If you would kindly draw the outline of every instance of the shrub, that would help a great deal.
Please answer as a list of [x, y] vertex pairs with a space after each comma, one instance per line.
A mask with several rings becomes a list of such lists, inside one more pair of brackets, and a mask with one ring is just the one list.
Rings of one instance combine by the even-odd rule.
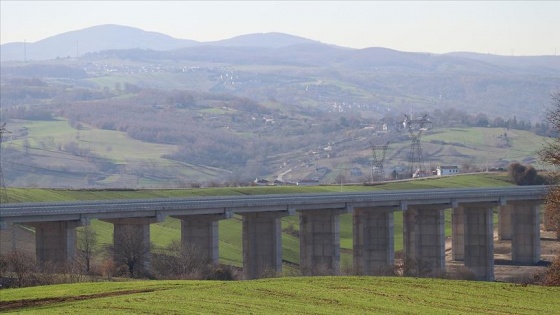
[[542, 281], [543, 285], [550, 286], [560, 286], [560, 251], [556, 256], [551, 265], [547, 268]]
[[530, 165], [524, 165], [518, 162], [514, 162], [508, 165], [508, 171], [509, 175], [516, 185], [540, 185], [545, 183], [544, 177], [538, 174], [536, 169]]

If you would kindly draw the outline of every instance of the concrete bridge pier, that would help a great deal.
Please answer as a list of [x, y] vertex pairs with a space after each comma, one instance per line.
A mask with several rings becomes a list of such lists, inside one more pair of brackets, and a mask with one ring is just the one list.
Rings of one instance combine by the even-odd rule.
[[134, 262], [134, 271], [139, 273], [148, 272], [151, 266], [150, 237], [150, 224], [163, 221], [163, 218], [157, 217], [141, 217], [137, 218], [129, 218], [101, 219], [114, 225], [113, 242], [113, 247], [114, 251], [113, 256], [116, 262], [120, 264], [126, 264]]
[[79, 221], [48, 221], [46, 222], [31, 222], [24, 224], [35, 228], [36, 252], [36, 257], [41, 266], [45, 266], [45, 263], [49, 263], [60, 266], [68, 262], [71, 262], [75, 258], [77, 242], [77, 238], [76, 227], [82, 226], [83, 222]]
[[354, 210], [350, 207], [346, 207], [341, 209], [307, 210], [300, 211], [300, 267], [305, 275], [337, 274], [340, 269], [340, 229], [339, 218], [340, 214], [351, 212]]
[[420, 275], [436, 274], [445, 271], [445, 245], [444, 222], [444, 209], [450, 207], [446, 205], [432, 205], [428, 206], [408, 206], [403, 215], [404, 219], [403, 231], [404, 235], [404, 252], [406, 257], [415, 263], [417, 273]]
[[201, 255], [206, 258], [208, 262], [215, 265], [219, 263], [219, 220], [231, 218], [231, 212], [227, 212], [223, 214], [195, 215], [171, 216], [180, 220], [181, 220], [181, 243], [183, 247], [187, 247], [191, 250], [193, 255]]
[[512, 238], [512, 261], [525, 264], [536, 264], [540, 259], [540, 214], [539, 203], [527, 201], [525, 202], [511, 202], [511, 217], [513, 229]]
[[453, 208], [452, 213], [452, 259], [456, 261], [464, 261], [464, 252], [465, 248], [464, 239], [464, 234], [465, 230], [464, 226], [464, 209], [461, 205]]
[[503, 205], [498, 208], [498, 239], [502, 241], [503, 240], [512, 240], [512, 211], [513, 205]]
[[279, 212], [264, 212], [242, 213], [243, 262], [243, 271], [245, 279], [254, 279], [269, 275], [273, 275], [282, 271], [282, 235], [281, 218], [295, 213], [295, 211], [290, 210]]
[[355, 208], [353, 215], [353, 262], [356, 273], [360, 275], [385, 275], [394, 266], [394, 208], [390, 207], [373, 207], [369, 208]]
[[494, 255], [493, 251], [494, 247], [493, 232], [493, 207], [496, 207], [495, 203], [478, 203], [476, 204], [464, 204], [465, 231], [464, 262], [466, 267], [470, 269], [474, 274], [477, 280], [481, 280], [494, 281]]

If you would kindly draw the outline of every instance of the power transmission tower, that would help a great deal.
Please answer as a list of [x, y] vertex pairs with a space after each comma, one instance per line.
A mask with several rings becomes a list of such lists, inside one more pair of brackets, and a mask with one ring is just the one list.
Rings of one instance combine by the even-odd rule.
[[420, 138], [422, 133], [432, 127], [432, 123], [427, 119], [427, 113], [422, 118], [414, 120], [409, 117], [410, 116], [405, 115], [405, 119], [402, 123], [403, 128], [407, 130], [411, 138], [411, 143], [409, 155], [409, 173], [412, 177], [416, 177], [415, 174], [419, 176], [424, 173], [424, 165], [423, 154], [421, 146]]
[[3, 134], [6, 133], [12, 133], [5, 128], [6, 124], [5, 122], [0, 128], [0, 204], [7, 203], [8, 201], [7, 191], [6, 188], [3, 176], [3, 174], [1, 162], [2, 161], [1, 156], [1, 150]]
[[[384, 161], [386, 156], [386, 152], [388, 148], [390, 141], [389, 141], [384, 145], [373, 145], [370, 141], [372, 152], [372, 159], [373, 157], [372, 166], [372, 181], [373, 183], [375, 177], [381, 177], [383, 179], [385, 178], [384, 167]], [[374, 172], [376, 176], [374, 177]]]

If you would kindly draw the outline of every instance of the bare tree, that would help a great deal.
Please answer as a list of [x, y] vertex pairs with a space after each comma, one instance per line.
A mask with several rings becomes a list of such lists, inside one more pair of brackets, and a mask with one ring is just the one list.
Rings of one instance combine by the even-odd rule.
[[141, 229], [145, 228], [149, 228], [149, 226], [137, 225], [124, 225], [115, 230], [115, 242], [113, 246], [109, 247], [109, 252], [112, 254], [116, 264], [120, 266], [124, 265], [130, 277], [138, 277], [148, 272], [150, 264], [150, 245], [149, 240], [144, 240], [147, 234]]
[[89, 273], [91, 269], [91, 264], [93, 259], [96, 252], [97, 244], [97, 234], [95, 230], [89, 225], [88, 225], [78, 230], [78, 245], [77, 243], [78, 250], [77, 255], [78, 261], [84, 268], [86, 273]]
[[[560, 166], [560, 139], [557, 135], [556, 137], [550, 139], [546, 144], [545, 148], [539, 152], [540, 158], [545, 162], [551, 165]], [[560, 90], [552, 94], [552, 98], [551, 105], [548, 109], [546, 115], [547, 121], [552, 125], [556, 132], [560, 132]]]
[[335, 179], [336, 183], [341, 185], [347, 182], [347, 179], [345, 175], [341, 173], [337, 175]]
[[557, 253], [555, 258], [551, 265], [547, 268], [546, 272], [544, 273], [542, 282], [544, 285], [551, 286], [560, 286], [560, 253]]
[[36, 282], [35, 276], [38, 271], [36, 261], [34, 257], [30, 255], [24, 253], [20, 251], [13, 251], [7, 255], [6, 259], [7, 267], [7, 271], [13, 273], [17, 281], [16, 286], [21, 287], [25, 286], [32, 285]]
[[[556, 186], [551, 186], [550, 190], [546, 198], [545, 208], [545, 212], [544, 216], [548, 223], [550, 225], [556, 230], [557, 238], [560, 239], [560, 189]], [[560, 166], [560, 138], [557, 136], [550, 139], [545, 145], [545, 146], [539, 153], [541, 160], [549, 164], [557, 167]], [[552, 94], [552, 101], [550, 106], [547, 111], [547, 120], [553, 127], [555, 131], [560, 133], [560, 89], [558, 91]], [[558, 178], [557, 173], [555, 178]]]
[[193, 244], [181, 244], [180, 241], [174, 240], [165, 248], [154, 254], [153, 267], [154, 272], [163, 278], [197, 279], [205, 279], [212, 271], [212, 266], [209, 262], [208, 256], [200, 247]]

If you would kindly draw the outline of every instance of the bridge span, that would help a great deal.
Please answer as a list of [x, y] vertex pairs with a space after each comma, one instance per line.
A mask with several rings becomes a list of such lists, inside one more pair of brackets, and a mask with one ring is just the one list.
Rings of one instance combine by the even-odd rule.
[[[303, 271], [328, 270], [335, 274], [340, 266], [339, 214], [353, 213], [353, 262], [356, 273], [367, 275], [383, 274], [394, 265], [394, 211], [403, 211], [404, 256], [420, 261], [435, 273], [445, 270], [444, 210], [452, 207], [452, 254], [454, 260], [461, 261], [481, 280], [494, 280], [493, 231], [493, 208], [499, 208], [498, 226], [499, 238], [512, 240], [512, 260], [523, 264], [534, 264], [540, 260], [540, 218], [538, 205], [542, 202], [547, 191], [547, 186], [516, 186], [507, 187], [381, 191], [342, 193], [291, 194], [121, 200], [0, 204], [0, 228], [5, 228], [12, 223], [24, 224], [35, 228], [37, 259], [42, 262], [62, 263], [74, 257], [76, 249], [76, 227], [89, 224], [90, 219], [99, 219], [114, 224], [114, 245], [121, 243], [124, 230], [134, 229], [149, 246], [149, 225], [161, 221], [170, 216], [181, 220], [181, 240], [183, 244], [193, 244], [205, 252], [211, 263], [218, 263], [218, 221], [236, 214], [242, 216], [243, 266], [245, 278], [259, 278], [263, 272], [282, 271], [281, 217], [298, 214], [300, 225], [300, 264]], [[149, 259], [141, 263], [143, 268], [149, 268]]]

